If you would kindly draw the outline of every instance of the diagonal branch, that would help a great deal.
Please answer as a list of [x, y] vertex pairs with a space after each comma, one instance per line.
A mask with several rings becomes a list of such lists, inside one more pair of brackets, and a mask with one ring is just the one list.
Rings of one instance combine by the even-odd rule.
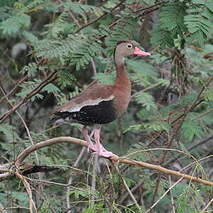
[[16, 91], [23, 82], [28, 79], [28, 76], [27, 75], [25, 76], [16, 82], [15, 83], [15, 87], [14, 85], [13, 89], [9, 90], [11, 91], [9, 92], [4, 96], [0, 99], [0, 103], [4, 101], [4, 99], [8, 98], [16, 92]]
[[38, 86], [25, 96], [25, 98], [24, 98], [11, 109], [7, 111], [7, 112], [0, 116], [0, 123], [1, 123], [10, 115], [14, 112], [21, 106], [26, 103], [29, 99], [42, 90], [42, 88], [43, 88], [48, 84], [55, 79], [55, 75], [57, 72], [58, 71], [53, 71], [45, 80], [41, 82]]
[[117, 5], [110, 10], [110, 12], [104, 12], [102, 15], [88, 23], [84, 25], [75, 31], [74, 34], [78, 33], [85, 28], [97, 22], [101, 19], [109, 14], [112, 14], [113, 11], [122, 5], [125, 1], [126, 0], [121, 0]]
[[[209, 135], [208, 137], [201, 140], [194, 144], [193, 144], [187, 148], [188, 152], [198, 147], [199, 146], [200, 146], [206, 143], [207, 142], [208, 142], [213, 139], [213, 134]], [[183, 153], [179, 154], [175, 157], [167, 161], [164, 165], [166, 167], [177, 160], [181, 157], [182, 157]]]
[[[113, 163], [122, 163], [134, 166], [137, 166], [155, 170], [170, 175], [181, 177], [188, 180], [200, 183], [211, 186], [213, 186], [213, 182], [206, 180], [193, 176], [176, 171], [165, 168], [159, 165], [152, 164], [141, 161], [130, 160], [130, 159], [119, 157], [113, 157], [111, 159]], [[83, 146], [87, 147], [88, 145], [86, 141], [77, 138], [69, 137], [57, 137], [47, 140], [43, 141], [34, 145], [32, 145], [27, 148], [20, 153], [17, 158], [15, 162], [16, 167], [19, 167], [28, 156], [33, 152], [44, 147], [50, 146], [54, 144], [63, 143], [69, 143]], [[10, 167], [8, 167], [8, 172], [12, 172], [7, 176], [11, 176], [15, 173], [9, 169], [13, 164], [11, 162]], [[2, 165], [1, 167], [0, 165], [0, 171], [4, 171], [5, 173], [5, 170]], [[5, 174], [0, 174], [3, 175]]]
[[32, 191], [30, 187], [30, 185], [24, 176], [19, 173], [19, 171], [16, 171], [15, 174], [22, 182], [27, 192], [29, 199], [29, 207], [30, 213], [35, 213], [33, 212], [37, 213], [38, 212], [35, 204], [33, 200]]

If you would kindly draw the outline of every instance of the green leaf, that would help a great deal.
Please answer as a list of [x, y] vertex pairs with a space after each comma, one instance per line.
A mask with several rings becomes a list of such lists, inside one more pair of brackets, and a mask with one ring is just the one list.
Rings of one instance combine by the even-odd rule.
[[60, 89], [58, 87], [51, 83], [49, 83], [49, 84], [45, 86], [42, 90], [42, 91], [46, 91], [48, 93], [59, 93], [60, 91]]
[[0, 132], [4, 134], [5, 136], [9, 138], [13, 138], [13, 135], [14, 127], [8, 124], [1, 124], [0, 127]]
[[160, 24], [154, 26], [153, 30], [151, 32], [152, 36], [151, 39], [151, 43], [155, 46], [159, 46], [159, 44], [162, 48], [169, 47], [174, 47], [175, 45], [175, 39], [179, 39], [180, 46], [182, 46], [183, 40], [183, 35], [186, 30], [186, 28], [183, 20], [186, 12], [185, 11], [185, 6], [183, 3], [177, 2], [168, 2], [161, 7], [160, 12]]
[[207, 89], [204, 93], [204, 98], [209, 101], [213, 101], [213, 87], [209, 88], [207, 88]]
[[28, 76], [34, 76], [38, 70], [38, 65], [36, 63], [32, 62], [32, 63], [27, 64], [29, 65], [24, 66], [20, 72], [24, 74], [26, 74], [27, 72]]
[[96, 56], [101, 54], [102, 49], [99, 42], [94, 38], [96, 36], [91, 35], [91, 37], [83, 36], [81, 36], [69, 35], [69, 37], [65, 39], [46, 39], [38, 41], [33, 44], [36, 52], [37, 57], [43, 57], [51, 59], [65, 61], [65, 62], [75, 66], [76, 70], [78, 70], [82, 68], [84, 68], [90, 63], [92, 58]]
[[33, 42], [38, 41], [38, 39], [32, 32], [24, 31], [22, 33], [24, 37], [27, 41]]
[[86, 19], [86, 13], [90, 12], [93, 13], [98, 16], [102, 15], [103, 13], [102, 9], [100, 7], [92, 6], [93, 5], [88, 5], [76, 2], [68, 1], [64, 2], [66, 3], [62, 3], [62, 4], [65, 8], [67, 11], [72, 10], [74, 13], [79, 14], [83, 16], [86, 21], [87, 17]]
[[182, 133], [184, 138], [189, 141], [191, 141], [195, 138], [193, 137], [199, 137], [199, 138], [201, 137], [203, 133], [203, 129], [199, 123], [198, 121], [194, 120], [187, 120], [189, 119], [185, 120], [181, 128]]
[[[28, 81], [24, 83], [21, 85], [19, 86], [22, 88], [20, 92], [16, 93], [16, 96], [24, 98], [25, 97], [35, 88], [36, 88], [36, 86], [42, 81], [37, 79], [33, 81]], [[32, 97], [31, 96], [31, 101], [33, 101], [37, 98], [40, 99], [44, 98], [42, 97], [44, 96], [38, 93], [37, 94]]]
[[175, 3], [168, 3], [164, 5], [161, 9], [160, 14], [160, 18], [161, 28], [167, 30], [178, 30], [175, 28], [183, 29], [184, 27], [183, 22], [183, 18], [185, 14], [185, 9], [184, 4], [178, 3], [179, 2]]
[[128, 59], [130, 60], [126, 60], [128, 68], [132, 70], [136, 73], [140, 73], [143, 76], [152, 76], [157, 77], [158, 74], [157, 73], [156, 69], [149, 63], [148, 63], [141, 59], [140, 60]]
[[113, 30], [108, 29], [105, 25], [105, 28], [107, 28], [107, 29], [103, 29], [103, 33], [105, 36], [107, 31], [108, 33], [108, 35], [106, 41], [105, 41], [108, 48], [107, 47], [107, 51], [109, 54], [113, 54], [114, 48], [119, 40], [134, 40], [134, 36], [135, 28], [138, 26], [137, 23], [136, 19], [137, 20], [134, 16], [134, 14], [130, 14], [133, 16], [127, 16], [122, 18], [119, 22], [120, 23], [116, 25]]
[[58, 75], [58, 83], [59, 85], [62, 89], [72, 85], [75, 81], [76, 80], [74, 76], [67, 70], [65, 70], [61, 71]]
[[101, 84], [108, 85], [113, 84], [115, 79], [115, 74], [116, 76], [115, 72], [110, 72], [112, 73], [97, 73], [94, 78], [94, 79], [99, 81]]
[[145, 92], [140, 91], [140, 92], [135, 93], [134, 97], [137, 103], [141, 104], [144, 107], [149, 111], [149, 110], [153, 109], [157, 110], [157, 107], [154, 101], [154, 100], [153, 96]]
[[156, 131], [166, 131], [168, 132], [170, 128], [170, 126], [167, 122], [161, 121], [153, 121], [155, 122], [151, 122], [145, 126], [147, 126], [147, 130], [148, 129]]
[[0, 31], [2, 31], [2, 34], [6, 36], [8, 35], [13, 36], [18, 33], [21, 29], [25, 29], [29, 27], [31, 22], [31, 17], [25, 14], [19, 13], [21, 14], [17, 14], [13, 16], [12, 16], [0, 23]]
[[81, 197], [88, 198], [89, 196], [89, 192], [87, 188], [76, 188], [75, 190], [71, 191], [70, 195], [71, 195], [73, 194], [77, 200], [78, 199]]
[[188, 29], [191, 35], [190, 36], [188, 39], [190, 42], [197, 43], [201, 46], [203, 45], [206, 38], [210, 38], [212, 36], [213, 30], [212, 25], [213, 17], [213, 13], [208, 10], [208, 8], [204, 7], [205, 8], [197, 7], [193, 7], [195, 8], [190, 8], [188, 11], [188, 16], [187, 14], [184, 18], [184, 22]]

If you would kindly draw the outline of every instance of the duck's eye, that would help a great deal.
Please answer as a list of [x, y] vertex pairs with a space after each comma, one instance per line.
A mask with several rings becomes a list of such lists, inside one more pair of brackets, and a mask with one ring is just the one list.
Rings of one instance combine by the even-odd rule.
[[128, 45], [127, 43], [127, 48], [131, 49], [133, 46], [133, 45], [129, 43]]

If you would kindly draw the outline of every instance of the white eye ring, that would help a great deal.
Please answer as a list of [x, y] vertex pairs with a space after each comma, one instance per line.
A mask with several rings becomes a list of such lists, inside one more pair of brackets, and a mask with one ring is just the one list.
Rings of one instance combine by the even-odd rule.
[[130, 49], [134, 46], [133, 45], [129, 43], [128, 45], [127, 43], [127, 48]]

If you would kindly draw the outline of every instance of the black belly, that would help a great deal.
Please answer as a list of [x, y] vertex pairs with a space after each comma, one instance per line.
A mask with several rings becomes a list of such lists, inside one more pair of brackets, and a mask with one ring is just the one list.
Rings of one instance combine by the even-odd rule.
[[98, 104], [99, 105], [94, 105], [82, 107], [80, 111], [76, 112], [61, 112], [56, 114], [64, 119], [69, 118], [69, 119], [80, 123], [86, 125], [99, 124], [103, 124], [111, 122], [116, 119], [116, 113], [113, 105], [113, 101], [112, 100], [108, 101], [103, 101]]

